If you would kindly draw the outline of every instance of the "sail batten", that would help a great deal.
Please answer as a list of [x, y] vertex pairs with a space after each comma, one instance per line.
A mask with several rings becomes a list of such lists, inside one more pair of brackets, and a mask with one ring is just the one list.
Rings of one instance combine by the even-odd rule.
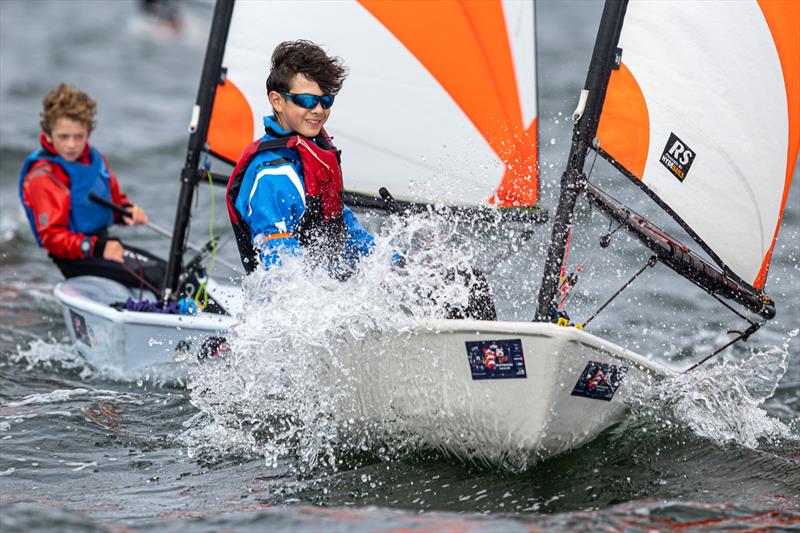
[[[535, 73], [534, 20], [533, 4], [498, 0], [479, 2], [445, 0], [437, 2], [349, 1], [307, 1], [301, 18], [296, 16], [296, 5], [291, 2], [236, 2], [223, 64], [228, 73], [218, 97], [209, 137], [209, 151], [229, 161], [236, 161], [245, 146], [263, 133], [262, 116], [270, 114], [264, 82], [269, 71], [271, 51], [282, 41], [305, 38], [320, 44], [330, 53], [342, 57], [351, 71], [326, 127], [343, 153], [346, 188], [352, 192], [375, 196], [384, 185], [400, 200], [470, 206], [531, 207], [538, 203], [538, 162]], [[266, 28], [270, 19], [283, 21]]]
[[628, 5], [618, 45], [622, 52], [620, 68], [612, 72], [596, 137], [603, 152], [664, 205], [680, 221], [720, 265], [759, 290], [763, 287], [797, 156], [800, 106], [793, 103], [797, 98], [795, 75], [800, 55], [800, 13], [795, 2], [646, 2], [631, 0]]

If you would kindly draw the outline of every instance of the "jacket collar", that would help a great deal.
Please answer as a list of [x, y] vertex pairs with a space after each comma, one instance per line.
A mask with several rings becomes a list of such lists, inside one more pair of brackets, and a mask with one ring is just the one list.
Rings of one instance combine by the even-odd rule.
[[277, 120], [276, 115], [272, 115], [263, 117], [263, 121], [265, 129], [269, 131], [270, 130], [279, 136], [286, 136], [290, 135], [294, 133], [292, 130], [288, 130], [281, 127]]

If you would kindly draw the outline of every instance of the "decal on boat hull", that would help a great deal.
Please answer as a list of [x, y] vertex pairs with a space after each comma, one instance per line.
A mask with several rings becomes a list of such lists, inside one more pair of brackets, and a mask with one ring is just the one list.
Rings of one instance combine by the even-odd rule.
[[473, 380], [523, 378], [527, 378], [521, 339], [510, 339], [506, 340], [466, 341], [466, 347], [468, 360]]
[[92, 345], [85, 319], [82, 315], [71, 309], [69, 309], [70, 315], [71, 323], [76, 339], [88, 346], [92, 346]]
[[580, 376], [575, 386], [572, 391], [571, 395], [576, 396], [580, 396], [592, 399], [611, 401], [622, 380], [628, 371], [628, 367], [612, 365], [600, 362], [589, 361]]

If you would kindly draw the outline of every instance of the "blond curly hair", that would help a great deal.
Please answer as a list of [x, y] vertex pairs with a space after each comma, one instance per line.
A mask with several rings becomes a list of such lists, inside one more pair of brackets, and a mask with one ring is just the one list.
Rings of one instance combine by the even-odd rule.
[[42, 130], [49, 135], [58, 119], [67, 118], [83, 124], [90, 134], [95, 127], [96, 102], [85, 93], [73, 86], [62, 82], [53, 90], [48, 93], [43, 100], [43, 110], [40, 115], [41, 119], [40, 123]]

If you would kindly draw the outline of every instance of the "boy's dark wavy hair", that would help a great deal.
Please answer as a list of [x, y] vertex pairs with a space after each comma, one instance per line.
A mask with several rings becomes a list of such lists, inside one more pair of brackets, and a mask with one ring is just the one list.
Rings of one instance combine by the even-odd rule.
[[288, 92], [294, 76], [299, 73], [318, 84], [324, 94], [337, 94], [340, 90], [347, 75], [347, 68], [339, 57], [331, 57], [319, 46], [308, 40], [284, 41], [278, 45], [271, 56], [271, 70], [266, 83], [267, 91]]

